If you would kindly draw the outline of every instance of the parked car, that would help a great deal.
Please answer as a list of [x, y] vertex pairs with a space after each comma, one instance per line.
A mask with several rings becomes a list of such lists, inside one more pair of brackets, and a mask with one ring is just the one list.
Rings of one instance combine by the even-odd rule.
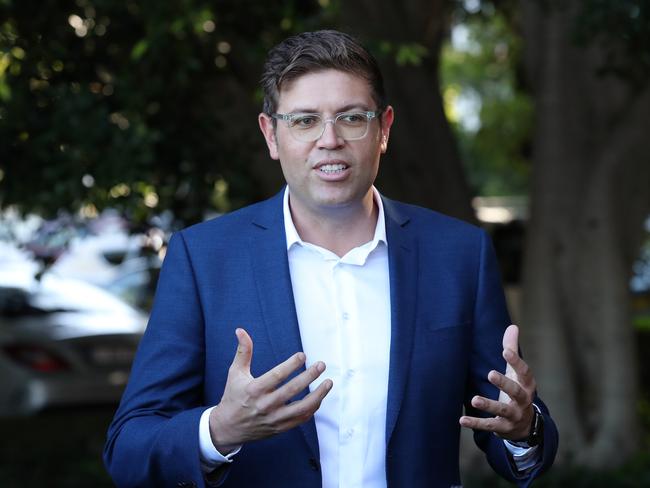
[[146, 312], [151, 310], [162, 262], [157, 255], [153, 255], [130, 259], [121, 266], [120, 275], [111, 282], [105, 285], [104, 288], [131, 305]]
[[24, 276], [33, 271], [29, 266], [0, 260], [0, 385], [0, 415], [17, 415], [33, 413], [53, 407], [114, 403], [118, 402], [127, 380], [134, 354], [146, 325], [146, 315], [132, 307], [105, 290], [84, 282], [47, 273], [39, 279]]
[[58, 275], [85, 281], [95, 285], [104, 287], [109, 283], [118, 278], [122, 272], [121, 266], [129, 260], [140, 256], [142, 236], [132, 236], [123, 231], [98, 235], [87, 235], [77, 236], [69, 240], [66, 248], [51, 265], [50, 271]]

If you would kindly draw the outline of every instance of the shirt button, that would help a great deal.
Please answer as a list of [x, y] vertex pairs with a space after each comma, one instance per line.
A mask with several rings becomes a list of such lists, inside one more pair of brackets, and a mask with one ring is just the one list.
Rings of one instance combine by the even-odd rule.
[[345, 312], [342, 315], [343, 320], [348, 320], [349, 318], [349, 313]]
[[354, 429], [353, 428], [349, 428], [346, 433], [348, 437], [352, 437], [354, 433]]
[[352, 377], [355, 375], [355, 370], [351, 369], [347, 371], [347, 376], [351, 378]]

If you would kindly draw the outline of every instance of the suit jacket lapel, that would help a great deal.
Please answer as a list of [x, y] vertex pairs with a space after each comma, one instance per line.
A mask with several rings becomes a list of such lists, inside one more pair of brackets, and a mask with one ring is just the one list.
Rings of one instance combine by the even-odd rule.
[[413, 341], [415, 322], [418, 271], [417, 260], [417, 244], [412, 232], [408, 225], [409, 219], [401, 214], [396, 204], [384, 198], [383, 201], [385, 214], [389, 261], [391, 309], [391, 338], [386, 427], [386, 446], [388, 444], [398, 417], [408, 377]]
[[[250, 249], [255, 280], [262, 313], [270, 343], [274, 353], [274, 364], [278, 364], [297, 352], [303, 350], [297, 318], [288, 263], [282, 206], [283, 191], [260, 206], [260, 211], [255, 217], [252, 223], [254, 227], [250, 242]], [[319, 451], [314, 418], [300, 426], [306, 440], [314, 456], [318, 459]], [[296, 398], [303, 398], [308, 393], [305, 388]]]

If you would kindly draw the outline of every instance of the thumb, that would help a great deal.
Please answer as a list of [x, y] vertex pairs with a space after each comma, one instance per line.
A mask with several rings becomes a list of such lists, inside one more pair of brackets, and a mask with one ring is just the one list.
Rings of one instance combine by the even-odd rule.
[[238, 346], [232, 364], [235, 368], [243, 371], [246, 373], [250, 374], [250, 367], [252, 358], [253, 346], [253, 341], [247, 332], [241, 328], [236, 328], [235, 333], [238, 340]]
[[502, 344], [504, 350], [509, 349], [518, 355], [519, 348], [518, 343], [519, 331], [518, 326], [514, 325], [510, 325], [505, 331], [503, 338]]

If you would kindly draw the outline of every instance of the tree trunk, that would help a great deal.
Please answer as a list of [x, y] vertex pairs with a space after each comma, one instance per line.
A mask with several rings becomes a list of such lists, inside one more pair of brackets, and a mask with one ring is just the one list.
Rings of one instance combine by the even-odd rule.
[[560, 459], [596, 467], [616, 466], [628, 459], [638, 445], [638, 369], [630, 315], [628, 287], [633, 261], [640, 248], [644, 219], [650, 210], [650, 152], [646, 130], [650, 123], [650, 90], [635, 91], [622, 80], [596, 75], [606, 57], [599, 47], [580, 48], [572, 44], [572, 29], [578, 0], [566, 2], [561, 9], [543, 10], [538, 2], [521, 1], [524, 16], [527, 69], [536, 100], [537, 120], [534, 138], [532, 205], [525, 260], [523, 346], [536, 373], [541, 395], [549, 405], [560, 430]]
[[421, 0], [390, 1], [350, 0], [342, 3], [341, 25], [345, 31], [358, 36], [364, 43], [386, 41], [394, 45], [403, 44], [418, 44], [426, 48], [428, 53], [418, 65], [397, 65], [394, 54], [378, 58], [384, 76], [389, 102], [395, 108], [396, 118], [391, 134], [388, 153], [383, 157], [378, 182], [379, 189], [388, 196], [437, 210], [450, 215], [470, 221], [476, 221], [470, 204], [472, 195], [468, 186], [452, 132], [445, 116], [439, 87], [438, 66], [440, 49], [448, 28], [448, 12], [453, 3], [446, 0], [425, 1]]

